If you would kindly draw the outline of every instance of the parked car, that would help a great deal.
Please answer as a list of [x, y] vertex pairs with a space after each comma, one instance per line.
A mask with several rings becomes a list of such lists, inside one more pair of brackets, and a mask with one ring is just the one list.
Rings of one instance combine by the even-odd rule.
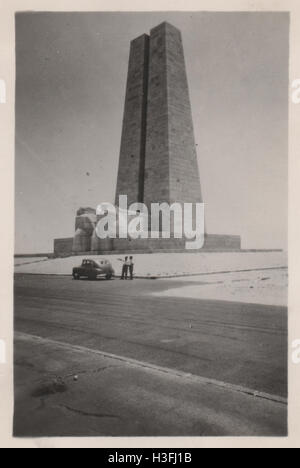
[[109, 280], [113, 277], [115, 273], [111, 263], [105, 259], [98, 260], [90, 259], [83, 259], [81, 266], [73, 268], [73, 277], [76, 281], [83, 277], [87, 277], [88, 279], [93, 280], [97, 279], [97, 277], [102, 276]]

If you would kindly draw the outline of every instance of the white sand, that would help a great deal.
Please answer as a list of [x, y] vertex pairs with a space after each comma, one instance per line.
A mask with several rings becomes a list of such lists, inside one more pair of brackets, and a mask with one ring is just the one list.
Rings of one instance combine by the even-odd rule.
[[[249, 270], [266, 268], [287, 267], [287, 254], [283, 252], [239, 252], [233, 253], [199, 253], [195, 254], [187, 253], [176, 254], [172, 253], [156, 254], [142, 254], [134, 255], [135, 269], [135, 275], [140, 276], [150, 277], [153, 276], [174, 276], [220, 272], [234, 271], [239, 270]], [[41, 258], [31, 259], [26, 259], [16, 258], [14, 263], [20, 266], [15, 266], [15, 272], [19, 273], [69, 275], [72, 273], [72, 268], [81, 264], [83, 258], [88, 258], [87, 257], [71, 257], [59, 259], [50, 259], [43, 262]], [[112, 255], [106, 257], [111, 261], [118, 275], [121, 270], [121, 262], [117, 260], [121, 255]], [[90, 258], [100, 259], [105, 257], [99, 256], [93, 256]], [[36, 259], [37, 263], [33, 263]]]
[[[155, 295], [166, 297], [174, 297], [200, 299], [223, 300], [228, 301], [270, 305], [287, 306], [288, 282], [288, 273], [287, 269], [279, 269], [275, 270], [266, 270], [236, 273], [231, 273], [211, 275], [206, 275], [181, 279], [182, 286], [171, 288]], [[183, 285], [188, 282], [196, 283], [193, 285]]]

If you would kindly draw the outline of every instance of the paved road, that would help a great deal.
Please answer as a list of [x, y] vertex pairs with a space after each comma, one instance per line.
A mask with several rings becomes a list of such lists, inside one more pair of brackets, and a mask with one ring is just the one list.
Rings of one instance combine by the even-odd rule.
[[[16, 364], [16, 404], [15, 433], [19, 435], [269, 435], [283, 435], [286, 430], [286, 407], [280, 400], [287, 395], [287, 332], [286, 328], [287, 312], [285, 308], [224, 302], [153, 297], [151, 293], [177, 286], [175, 282], [143, 280], [129, 281], [74, 281], [68, 277], [16, 275], [15, 294]], [[252, 390], [268, 394], [267, 399], [254, 397]], [[76, 373], [79, 377], [78, 381], [72, 378]]]

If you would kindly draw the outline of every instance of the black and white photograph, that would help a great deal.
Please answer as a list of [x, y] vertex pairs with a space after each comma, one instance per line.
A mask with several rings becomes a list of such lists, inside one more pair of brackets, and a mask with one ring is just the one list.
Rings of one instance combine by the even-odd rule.
[[288, 193], [290, 16], [289, 11], [127, 11], [63, 12], [25, 11], [15, 13], [15, 212], [14, 291], [14, 438], [79, 437], [288, 437]]

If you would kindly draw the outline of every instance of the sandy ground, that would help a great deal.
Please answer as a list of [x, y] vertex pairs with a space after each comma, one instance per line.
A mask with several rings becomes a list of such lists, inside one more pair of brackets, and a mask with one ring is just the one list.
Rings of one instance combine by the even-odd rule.
[[[219, 300], [257, 304], [287, 306], [288, 298], [288, 270], [284, 269], [265, 270], [222, 274], [195, 276], [197, 277], [182, 278], [183, 284], [180, 288], [177, 283], [175, 287], [156, 293], [162, 297], [172, 297]], [[188, 285], [184, 284], [188, 281]], [[195, 285], [191, 285], [194, 281]]]
[[[200, 253], [196, 254], [186, 253], [144, 254], [134, 255], [135, 269], [136, 276], [149, 277], [154, 276], [161, 277], [180, 276], [233, 271], [285, 267], [287, 266], [287, 254], [283, 252], [230, 252], [228, 253]], [[85, 257], [70, 257], [61, 259], [51, 259], [43, 262], [41, 258], [32, 259], [27, 259], [15, 258], [15, 272], [20, 273], [70, 275], [74, 266], [79, 266]], [[116, 272], [116, 274], [120, 274], [121, 268], [120, 255], [112, 255], [107, 257], [111, 261]], [[93, 256], [92, 258], [99, 259], [104, 258], [101, 256]]]

